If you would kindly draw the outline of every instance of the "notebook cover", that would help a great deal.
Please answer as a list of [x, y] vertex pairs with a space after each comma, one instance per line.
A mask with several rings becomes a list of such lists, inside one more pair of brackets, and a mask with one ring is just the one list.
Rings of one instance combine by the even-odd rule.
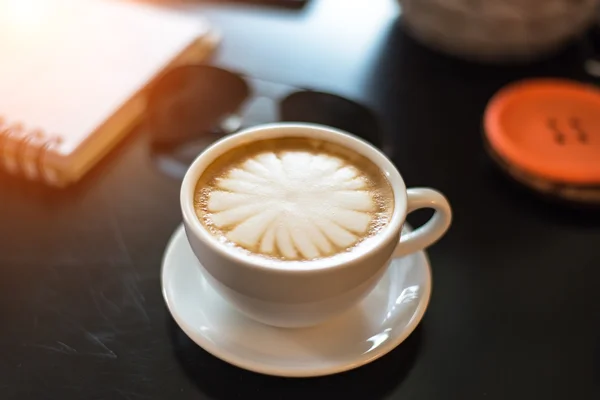
[[0, 4], [0, 52], [2, 59], [0, 66], [0, 113], [13, 123], [21, 123], [27, 131], [40, 130], [50, 137], [59, 136], [62, 142], [49, 148], [44, 158], [44, 165], [55, 170], [64, 184], [78, 180], [129, 131], [144, 111], [143, 89], [169, 66], [191, 61], [197, 62], [209, 55], [216, 42], [216, 38], [209, 24], [204, 20], [159, 7], [114, 0], [60, 0], [51, 2], [39, 0], [3, 0]]

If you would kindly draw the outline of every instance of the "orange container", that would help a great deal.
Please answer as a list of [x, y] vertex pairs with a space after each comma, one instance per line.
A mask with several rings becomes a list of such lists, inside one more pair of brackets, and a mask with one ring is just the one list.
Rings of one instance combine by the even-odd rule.
[[506, 162], [528, 174], [554, 182], [575, 185], [600, 185], [600, 91], [593, 86], [565, 80], [543, 79], [534, 79], [511, 84], [498, 92], [489, 103], [484, 118], [484, 127], [487, 140], [494, 152]]

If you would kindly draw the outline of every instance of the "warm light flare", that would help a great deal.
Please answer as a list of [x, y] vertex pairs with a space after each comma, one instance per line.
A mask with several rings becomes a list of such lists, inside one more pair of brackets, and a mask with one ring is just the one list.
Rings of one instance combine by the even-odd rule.
[[50, 8], [52, 1], [44, 0], [0, 0], [0, 12], [2, 15], [2, 19], [10, 21], [11, 25], [22, 27], [32, 27], [41, 23]]

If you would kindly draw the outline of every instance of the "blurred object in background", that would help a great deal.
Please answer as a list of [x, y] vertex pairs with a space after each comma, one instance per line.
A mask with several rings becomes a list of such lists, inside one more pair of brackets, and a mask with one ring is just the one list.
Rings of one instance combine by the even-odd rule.
[[488, 104], [484, 118], [484, 134], [486, 150], [499, 167], [518, 182], [548, 197], [582, 205], [600, 206], [600, 91], [594, 86], [569, 80], [549, 79], [529, 79], [511, 84], [499, 91]]
[[211, 0], [211, 2], [218, 3], [231, 3], [252, 4], [273, 6], [289, 8], [301, 8], [305, 6], [308, 0]]
[[589, 36], [589, 55], [585, 65], [585, 69], [587, 73], [595, 78], [600, 78], [600, 6], [596, 13], [595, 20]]
[[273, 122], [305, 122], [326, 125], [349, 132], [382, 149], [388, 156], [392, 156], [393, 146], [385, 142], [377, 115], [369, 108], [350, 99], [333, 94], [258, 79], [209, 65], [188, 65], [174, 68], [159, 78], [149, 91], [146, 124], [151, 137], [152, 158], [161, 171], [174, 178], [181, 179], [191, 163], [204, 149], [215, 141], [242, 128]]
[[169, 4], [208, 4], [225, 4], [232, 3], [265, 6], [270, 6], [294, 9], [302, 9], [310, 0], [141, 0], [139, 1]]
[[559, 50], [579, 35], [583, 34], [594, 22], [600, 0], [399, 0], [402, 7], [403, 23], [409, 33], [422, 42], [438, 50], [471, 60], [486, 62], [505, 63], [530, 61]]
[[145, 88], [165, 71], [178, 65], [201, 62], [208, 58], [219, 42], [219, 34], [208, 21], [200, 16], [191, 16], [143, 4], [98, 0], [0, 0], [0, 120], [0, 170], [5, 170], [14, 176], [63, 188], [80, 180], [142, 120], [145, 104]]

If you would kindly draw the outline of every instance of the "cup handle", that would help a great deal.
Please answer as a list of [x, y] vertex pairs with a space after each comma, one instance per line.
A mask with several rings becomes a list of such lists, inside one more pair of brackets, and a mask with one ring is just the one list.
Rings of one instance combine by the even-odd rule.
[[423, 249], [431, 245], [443, 236], [450, 226], [452, 218], [452, 212], [449, 203], [445, 197], [438, 191], [426, 188], [413, 188], [407, 190], [407, 214], [421, 208], [433, 208], [435, 212], [431, 219], [422, 226], [409, 233], [402, 233], [400, 240], [393, 254], [393, 258], [400, 257]]

